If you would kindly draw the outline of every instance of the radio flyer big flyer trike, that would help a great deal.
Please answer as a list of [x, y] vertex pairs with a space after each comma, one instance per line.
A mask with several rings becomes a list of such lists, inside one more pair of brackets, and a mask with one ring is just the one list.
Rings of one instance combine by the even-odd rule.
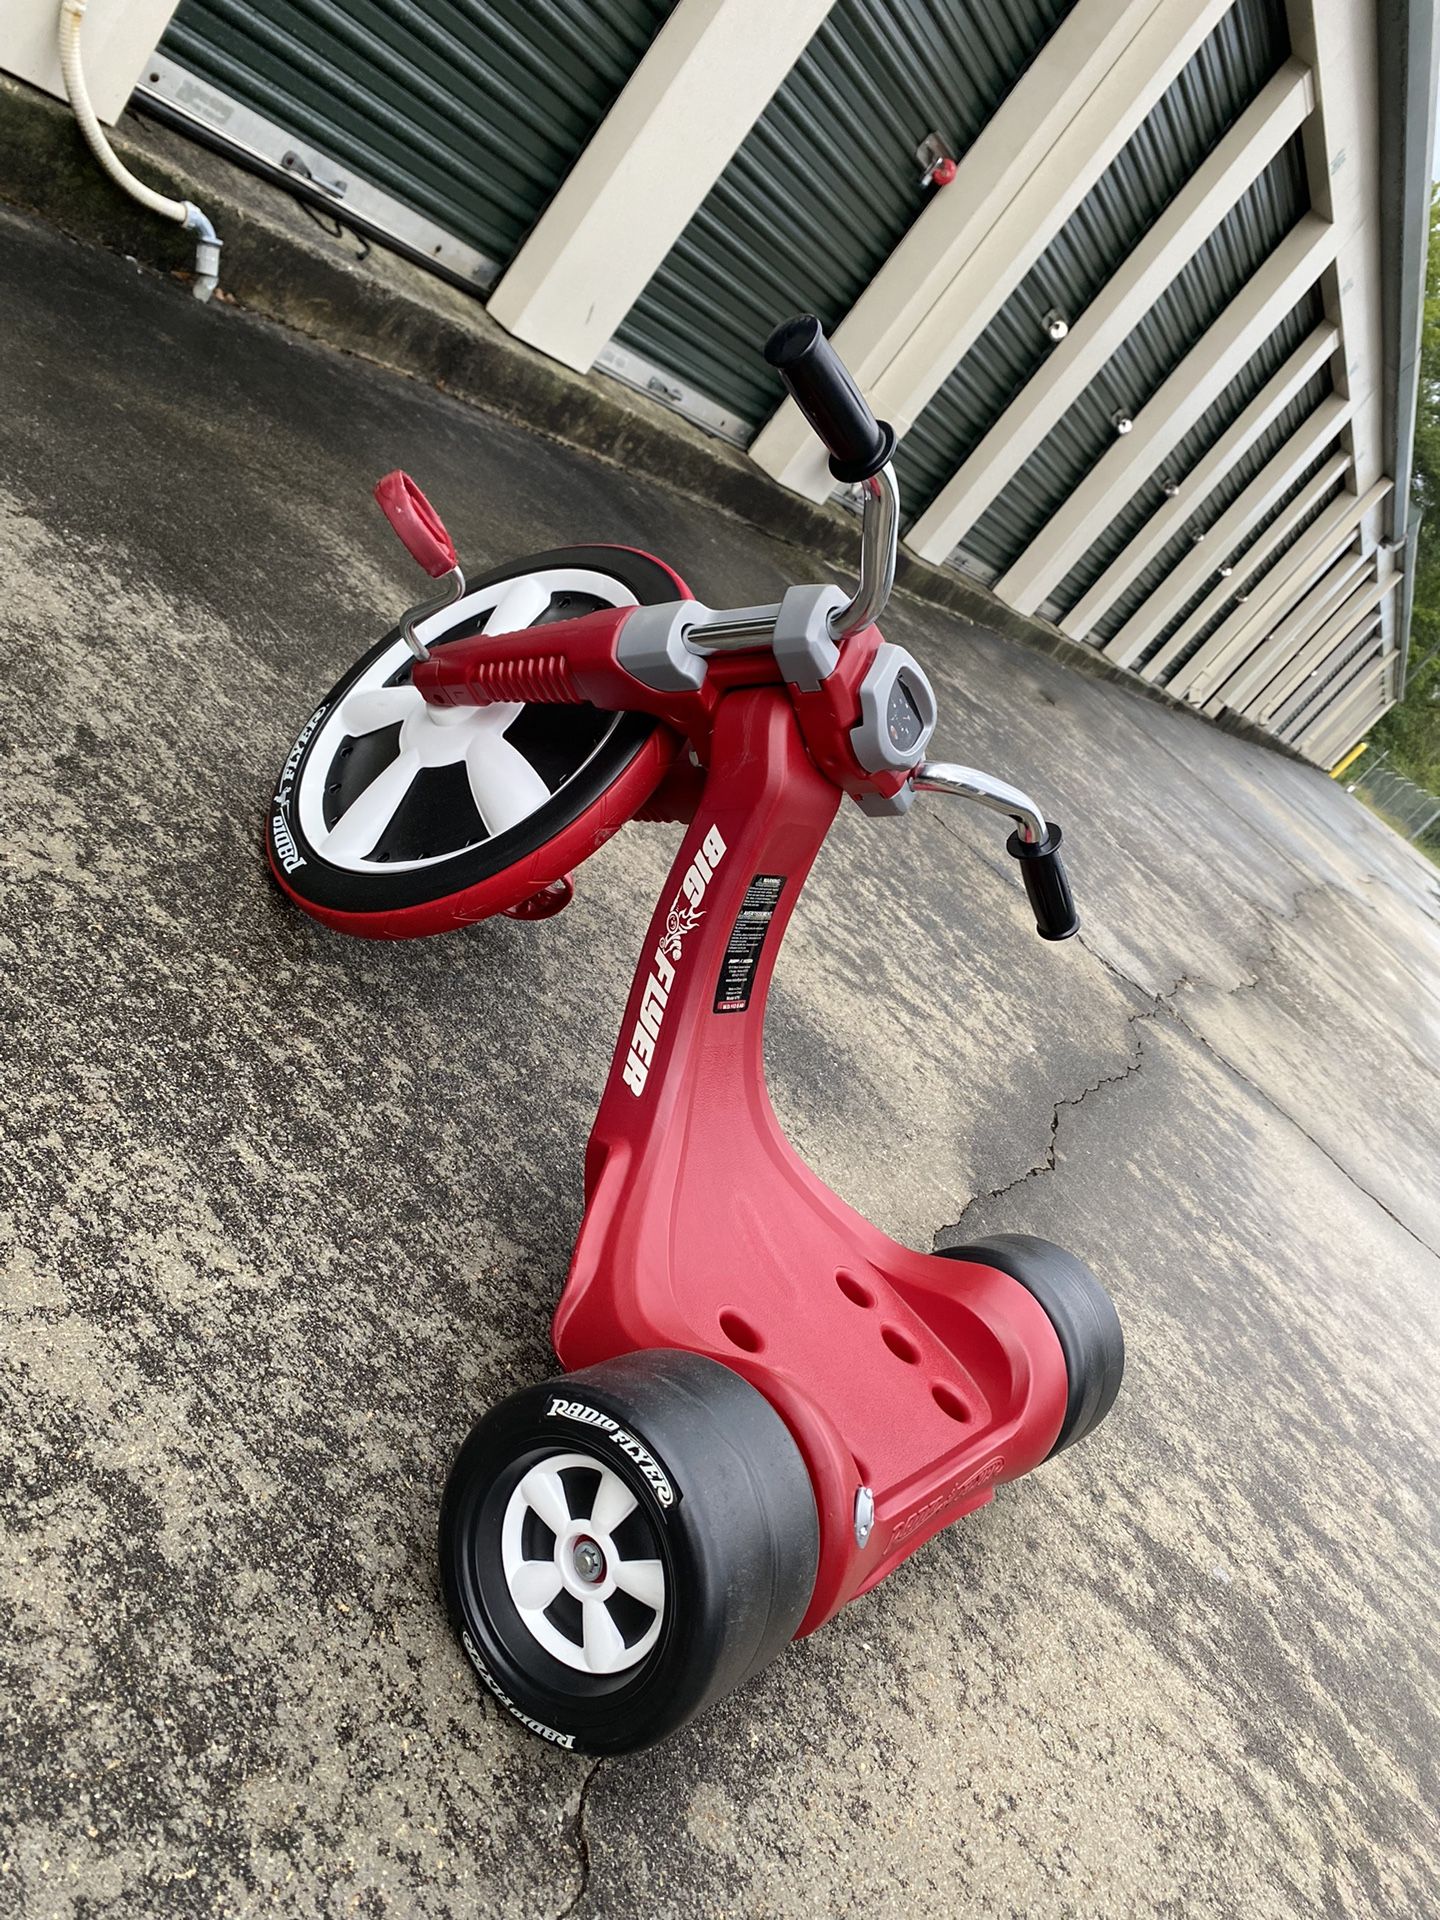
[[875, 628], [894, 579], [898, 509], [891, 429], [877, 421], [812, 316], [779, 327], [764, 351], [828, 449], [834, 478], [864, 489], [859, 587], [793, 586], [777, 605], [711, 610], [662, 561], [623, 546], [571, 547], [505, 565], [467, 584], [440, 520], [407, 475], [389, 474], [375, 493], [410, 553], [446, 587], [354, 666], [308, 719], [285, 762], [267, 825], [273, 875], [304, 911], [342, 932], [388, 939], [444, 931], [497, 914], [544, 919], [571, 899], [571, 870], [632, 818], [685, 822], [683, 842], [647, 932], [585, 1160], [585, 1212], [552, 1331], [563, 1375], [516, 1393], [480, 1418], [458, 1452], [442, 1499], [442, 1586], [462, 1644], [485, 1689], [526, 1728], [561, 1747], [601, 1754], [636, 1749], [666, 1736], [866, 1592], [932, 1535], [1100, 1423], [1120, 1387], [1124, 1345], [1112, 1302], [1079, 1259], [1028, 1235], [1002, 1235], [936, 1254], [897, 1245], [828, 1190], [783, 1136], [766, 1092], [761, 1045], [767, 990], [785, 927], [843, 797], [882, 823], [902, 818], [918, 791], [961, 796], [1002, 814], [1041, 936], [1061, 940], [1078, 928], [1055, 827], [1025, 793], [976, 770], [926, 761], [936, 699], [919, 663]]

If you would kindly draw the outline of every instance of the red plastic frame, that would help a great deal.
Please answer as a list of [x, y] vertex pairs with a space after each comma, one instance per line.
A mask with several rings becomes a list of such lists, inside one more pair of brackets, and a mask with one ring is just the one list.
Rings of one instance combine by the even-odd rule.
[[[712, 661], [701, 689], [661, 693], [628, 675], [617, 652], [628, 610], [609, 610], [535, 630], [454, 642], [414, 669], [413, 681], [436, 705], [518, 698], [526, 684], [608, 708], [645, 710], [689, 740], [704, 778], [666, 781], [666, 798], [691, 822], [651, 922], [586, 1157], [586, 1211], [553, 1327], [556, 1353], [568, 1369], [651, 1346], [705, 1352], [747, 1377], [784, 1417], [809, 1467], [820, 1519], [820, 1569], [801, 1633], [812, 1631], [936, 1532], [1046, 1457], [1059, 1432], [1069, 1390], [1062, 1351], [1044, 1310], [1017, 1281], [990, 1268], [912, 1251], [891, 1240], [827, 1189], [784, 1137], [766, 1092], [762, 1040], [766, 995], [784, 929], [843, 793], [894, 792], [904, 776], [867, 774], [856, 762], [848, 734], [859, 718], [858, 688], [880, 642], [874, 629], [853, 638], [820, 692], [804, 695], [781, 683], [772, 654], [759, 650]], [[747, 895], [757, 878], [781, 882], [745, 999], [719, 987]], [[861, 1485], [874, 1492], [875, 1527], [862, 1547], [855, 1534], [855, 1497]]]

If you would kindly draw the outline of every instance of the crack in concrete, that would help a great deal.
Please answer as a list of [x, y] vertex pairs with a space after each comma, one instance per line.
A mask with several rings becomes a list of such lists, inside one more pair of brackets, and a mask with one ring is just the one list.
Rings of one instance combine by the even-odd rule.
[[[1223, 989], [1214, 987], [1205, 981], [1183, 976], [1161, 997], [1170, 1004], [1187, 1029], [1199, 1038], [1204, 1039], [1173, 1003], [1182, 985], [1201, 991], [1211, 991], [1226, 999], [1254, 991], [1260, 987], [1267, 971], [1279, 958], [1278, 939], [1273, 937], [1249, 978], [1238, 980], [1234, 987]], [[1388, 1039], [1415, 1067], [1422, 1075], [1431, 1075], [1434, 1071], [1433, 1063], [1422, 1058], [1401, 1034], [1390, 1032]], [[1293, 924], [1299, 917], [1298, 912], [1277, 919], [1276, 927]], [[1297, 903], [1306, 891], [1321, 894], [1330, 892], [1326, 887], [1305, 888], [1296, 898]]]
[[[1437, 1252], [1309, 1131], [1300, 1120], [1239, 1067], [1187, 1018], [1178, 1001], [1183, 987], [1214, 992], [1227, 999], [1259, 988], [1268, 969], [1279, 957], [1278, 929], [1297, 923], [1308, 898], [1324, 898], [1335, 890], [1323, 883], [1311, 883], [1300, 888], [1291, 899], [1289, 911], [1276, 916], [1266, 950], [1252, 967], [1250, 977], [1225, 990], [1183, 973], [1163, 994], [1154, 996], [1157, 1010], [1164, 1006], [1188, 1036], [1198, 1043], [1219, 1066], [1240, 1082], [1307, 1141], [1350, 1184], [1430, 1254]], [[1077, 935], [1085, 949], [1121, 982], [1142, 992], [1147, 991]], [[1397, 1035], [1396, 1044], [1424, 1072], [1431, 1068]]]
[[1258, 988], [1269, 967], [1277, 961], [1279, 929], [1297, 924], [1308, 898], [1326, 896], [1335, 890], [1325, 883], [1312, 883], [1301, 886], [1290, 898], [1287, 907], [1268, 913], [1261, 907], [1268, 931], [1265, 947], [1254, 960], [1242, 955], [1237, 960], [1237, 966], [1245, 968], [1249, 977], [1241, 977], [1232, 987], [1223, 987], [1187, 973], [1180, 974], [1170, 986], [1157, 993], [1132, 977], [1084, 937], [1083, 931], [1076, 936], [1078, 944], [1121, 983], [1151, 1000], [1176, 1012], [1175, 999], [1184, 987], [1214, 992], [1226, 998]]
[[573, 1835], [580, 1878], [578, 1888], [566, 1905], [557, 1912], [553, 1920], [572, 1920], [589, 1891], [592, 1866], [586, 1821], [589, 1793], [605, 1761], [605, 1755], [595, 1760], [586, 1773], [577, 1800], [573, 1826]]
[[1089, 1096], [1105, 1087], [1126, 1082], [1141, 1072], [1144, 1064], [1143, 1042], [1138, 1028], [1162, 1010], [1157, 1006], [1130, 1016], [1126, 1024], [1135, 1034], [1135, 1057], [1119, 1072], [1104, 1075], [1075, 1094], [1056, 1101], [1052, 1111], [1046, 1152], [1043, 1159], [997, 1189], [972, 1195], [954, 1222], [936, 1234], [955, 1232], [973, 1207], [981, 1201], [997, 1199], [1034, 1178], [1055, 1170], [1061, 1113], [1080, 1106]]
[[1402, 1219], [1278, 1101], [1224, 1054], [1186, 1018], [1177, 1001], [1184, 988], [1215, 992], [1224, 998], [1257, 989], [1270, 965], [1277, 960], [1279, 928], [1296, 923], [1308, 898], [1322, 897], [1334, 890], [1324, 883], [1308, 883], [1293, 893], [1286, 911], [1279, 912], [1270, 920], [1271, 936], [1263, 953], [1250, 966], [1250, 977], [1224, 989], [1182, 972], [1167, 989], [1157, 994], [1132, 977], [1079, 933], [1076, 943], [1120, 984], [1149, 1001], [1151, 1005], [1129, 1016], [1126, 1025], [1135, 1035], [1135, 1057], [1121, 1072], [1108, 1074], [1054, 1104], [1045, 1158], [997, 1188], [971, 1195], [952, 1224], [938, 1230], [934, 1240], [957, 1232], [972, 1208], [983, 1201], [998, 1199], [1032, 1179], [1056, 1170], [1060, 1118], [1065, 1111], [1079, 1107], [1089, 1096], [1107, 1086], [1129, 1083], [1144, 1067], [1143, 1025], [1165, 1013], [1224, 1070], [1306, 1140], [1346, 1181], [1432, 1257], [1440, 1257], [1440, 1253]]
[[[1187, 1019], [1177, 1000], [1185, 986], [1217, 992], [1226, 998], [1258, 988], [1268, 964], [1277, 958], [1278, 942], [1273, 937], [1250, 978], [1229, 989], [1219, 989], [1183, 973], [1165, 993], [1153, 996], [1154, 1006], [1150, 1013], [1137, 1018], [1146, 1019], [1163, 1009], [1225, 1072], [1249, 1089], [1261, 1102], [1296, 1131], [1352, 1186], [1433, 1257], [1438, 1253], [1326, 1147], [1293, 1114], [1231, 1060]], [[1301, 888], [1292, 898], [1290, 912], [1277, 917], [1275, 927], [1295, 923], [1301, 911], [1301, 902], [1309, 896], [1323, 896], [1332, 890], [1322, 884], [1311, 884]], [[1077, 936], [1084, 949], [1120, 982], [1145, 994], [1147, 990], [1081, 937]]]

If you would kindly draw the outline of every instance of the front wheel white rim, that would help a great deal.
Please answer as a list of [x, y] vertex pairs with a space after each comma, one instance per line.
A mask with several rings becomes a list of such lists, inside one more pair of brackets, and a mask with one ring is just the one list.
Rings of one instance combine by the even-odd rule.
[[[476, 839], [424, 858], [378, 861], [370, 856], [421, 772], [462, 765], [486, 838], [494, 838], [520, 823], [553, 797], [552, 789], [506, 735], [524, 710], [521, 704], [452, 708], [430, 707], [415, 687], [393, 681], [412, 656], [398, 636], [361, 674], [325, 718], [307, 754], [296, 787], [297, 820], [306, 841], [326, 863], [359, 874], [393, 875], [454, 860], [484, 842]], [[589, 568], [548, 568], [476, 589], [418, 625], [417, 634], [430, 647], [458, 628], [477, 624], [490, 634], [518, 631], [538, 620], [556, 594], [580, 593], [617, 608], [636, 604], [635, 595], [612, 576]], [[324, 788], [343, 742], [399, 723], [398, 754], [329, 826], [324, 811]]]
[[[501, 1528], [501, 1556], [506, 1587], [525, 1631], [545, 1652], [573, 1670], [595, 1676], [616, 1675], [636, 1667], [658, 1642], [668, 1606], [667, 1582], [652, 1527], [637, 1512], [639, 1499], [617, 1472], [592, 1455], [569, 1453], [546, 1456], [530, 1467], [509, 1496]], [[576, 1468], [585, 1470], [584, 1486], [597, 1479], [591, 1498], [573, 1503], [563, 1475]], [[588, 1513], [572, 1513], [572, 1504], [589, 1505]], [[625, 1528], [625, 1545], [617, 1545], [616, 1534]]]

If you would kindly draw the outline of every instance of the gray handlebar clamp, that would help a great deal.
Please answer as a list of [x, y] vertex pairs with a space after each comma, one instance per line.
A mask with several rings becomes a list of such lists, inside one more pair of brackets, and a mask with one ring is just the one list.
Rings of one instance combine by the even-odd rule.
[[634, 607], [625, 621], [616, 643], [616, 659], [638, 682], [661, 691], [699, 690], [704, 683], [708, 662], [689, 647], [687, 637], [691, 628], [711, 613], [710, 609], [693, 599]]
[[773, 650], [784, 681], [801, 691], [816, 692], [838, 665], [839, 649], [829, 633], [830, 616], [848, 604], [849, 596], [836, 586], [800, 585], [789, 588], [781, 600], [774, 625]]

